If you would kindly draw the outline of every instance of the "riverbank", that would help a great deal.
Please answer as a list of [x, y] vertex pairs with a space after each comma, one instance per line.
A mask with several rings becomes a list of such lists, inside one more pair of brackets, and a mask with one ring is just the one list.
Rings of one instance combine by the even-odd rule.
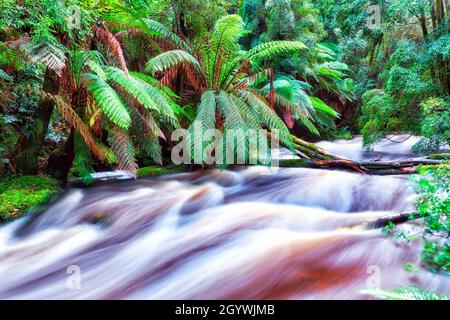
[[0, 223], [10, 221], [20, 217], [41, 204], [49, 200], [60, 188], [58, 181], [50, 177], [39, 175], [33, 176], [19, 176], [0, 180]]
[[[50, 177], [41, 175], [35, 175], [31, 176], [19, 176], [7, 179], [0, 180], [0, 223], [11, 221], [21, 217], [28, 212], [48, 201], [53, 196], [62, 188], [58, 181]], [[188, 167], [181, 165], [171, 165], [163, 167], [154, 165], [139, 168], [137, 172], [137, 178], [150, 177], [185, 172]], [[280, 167], [295, 167], [299, 168], [306, 167], [319, 169], [321, 166], [313, 166], [310, 162], [303, 159], [282, 159], [280, 162]], [[94, 178], [95, 184], [111, 181], [125, 179], [120, 174], [112, 175], [97, 173], [98, 177]], [[419, 167], [423, 169], [436, 169], [440, 167], [444, 167], [448, 169], [449, 164], [428, 164]], [[89, 187], [92, 185], [87, 185], [81, 180], [73, 180], [69, 182], [69, 187]], [[134, 178], [128, 175], [129, 180]], [[408, 173], [413, 175], [413, 172]]]
[[[14, 220], [21, 217], [32, 210], [48, 201], [60, 191], [62, 187], [56, 179], [42, 175], [28, 175], [24, 176], [16, 176], [8, 178], [4, 178], [0, 180], [0, 224]], [[147, 166], [138, 169], [138, 177], [156, 176], [186, 171], [184, 166], [169, 166], [165, 167], [155, 166]], [[76, 185], [76, 181], [71, 181], [70, 186]], [[80, 185], [88, 186], [79, 181]], [[110, 179], [115, 180], [114, 176]], [[99, 177], [98, 181], [102, 181]]]

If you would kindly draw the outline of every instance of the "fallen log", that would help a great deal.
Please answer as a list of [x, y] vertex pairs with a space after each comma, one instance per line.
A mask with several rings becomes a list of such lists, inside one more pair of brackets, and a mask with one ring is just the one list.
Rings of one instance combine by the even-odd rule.
[[415, 212], [413, 210], [412, 212], [408, 212], [398, 213], [388, 215], [376, 218], [369, 220], [364, 224], [366, 229], [373, 229], [382, 228], [386, 226], [391, 222], [396, 225], [399, 224], [414, 220], [415, 219], [421, 218], [422, 217]]
[[344, 160], [346, 159], [331, 154], [327, 151], [319, 147], [313, 143], [308, 142], [297, 137], [293, 135], [291, 135], [292, 140], [294, 143], [294, 148], [298, 151], [307, 156], [303, 158], [311, 159], [328, 160]]
[[439, 165], [444, 163], [438, 160], [430, 160], [426, 159], [420, 160], [390, 161], [369, 162], [365, 161], [359, 162], [345, 159], [327, 160], [294, 159], [280, 159], [278, 163], [279, 167], [294, 167], [311, 168], [334, 169], [340, 169], [354, 171], [364, 174], [375, 175], [395, 175], [412, 174], [417, 173], [420, 165]]

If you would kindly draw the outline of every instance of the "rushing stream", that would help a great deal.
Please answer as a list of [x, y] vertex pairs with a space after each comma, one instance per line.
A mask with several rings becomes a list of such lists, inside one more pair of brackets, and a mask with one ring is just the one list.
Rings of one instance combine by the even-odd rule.
[[[406, 245], [385, 237], [379, 229], [368, 229], [368, 221], [397, 212], [412, 210], [415, 196], [407, 176], [367, 176], [347, 172], [297, 168], [281, 169], [273, 171], [263, 167], [251, 167], [236, 171], [214, 170], [119, 182], [82, 189], [70, 189], [44, 212], [24, 218], [0, 228], [0, 298], [125, 299], [344, 299], [371, 298], [359, 292], [373, 286], [389, 289], [415, 285], [419, 288], [449, 294], [450, 279], [423, 271], [407, 272], [403, 264], [417, 262], [419, 241]], [[371, 153], [362, 152], [357, 138], [352, 141], [325, 142], [320, 145], [334, 153], [357, 159], [393, 159], [411, 157], [410, 149], [411, 139], [401, 143], [384, 142]], [[406, 224], [404, 228], [413, 228], [413, 224]]]

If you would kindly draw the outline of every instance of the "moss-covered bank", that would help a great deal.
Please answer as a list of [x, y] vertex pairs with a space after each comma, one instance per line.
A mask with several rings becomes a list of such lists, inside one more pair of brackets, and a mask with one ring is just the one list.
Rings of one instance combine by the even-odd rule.
[[59, 185], [56, 180], [46, 176], [36, 175], [38, 176], [20, 176], [12, 178], [0, 180], [0, 223], [13, 220], [23, 215], [40, 204], [46, 201], [59, 190]]
[[174, 165], [172, 166], [163, 167], [159, 166], [149, 166], [143, 167], [138, 169], [137, 173], [139, 177], [152, 176], [157, 176], [166, 174], [170, 174], [183, 172], [187, 171], [185, 166], [178, 166]]

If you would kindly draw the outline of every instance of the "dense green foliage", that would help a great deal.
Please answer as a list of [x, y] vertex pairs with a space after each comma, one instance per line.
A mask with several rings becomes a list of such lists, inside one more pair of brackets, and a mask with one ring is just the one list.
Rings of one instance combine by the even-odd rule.
[[429, 175], [429, 178], [422, 178], [418, 184], [419, 199], [417, 202], [417, 212], [423, 219], [424, 235], [423, 233], [424, 242], [424, 246], [422, 251], [421, 260], [425, 267], [432, 271], [450, 274], [450, 244], [447, 240], [450, 235], [450, 172], [448, 164], [434, 168], [424, 168], [422, 174]]
[[58, 190], [58, 182], [51, 178], [43, 176], [20, 176], [15, 178], [0, 180], [0, 222], [8, 221], [16, 218], [26, 213], [34, 208], [38, 205], [47, 200]]
[[161, 164], [171, 147], [170, 134], [174, 128], [191, 128], [195, 120], [201, 121], [203, 128], [234, 129], [247, 130], [257, 128], [278, 129], [282, 143], [292, 146], [288, 129], [298, 135], [347, 137], [360, 130], [368, 147], [395, 131], [421, 135], [425, 138], [415, 147], [418, 152], [436, 152], [448, 144], [449, 44], [448, 10], [443, 10], [443, 1], [374, 1], [381, 18], [370, 14], [366, 1], [290, 0], [197, 1], [140, 0], [134, 1], [111, 0], [93, 3], [88, 0], [52, 1], [22, 1], [6, 0], [0, 5], [0, 86], [1, 156], [7, 163], [2, 170], [34, 174], [41, 171], [65, 181], [68, 174], [88, 178], [90, 172], [116, 166], [135, 174], [139, 165], [149, 160]]
[[420, 129], [423, 136], [422, 140], [413, 148], [419, 152], [431, 152], [443, 149], [450, 145], [450, 107], [449, 103], [439, 98], [431, 98], [425, 101], [420, 105], [423, 111], [424, 117], [420, 125]]
[[[438, 153], [448, 148], [450, 141], [450, 7], [442, 0], [374, 0], [369, 3], [365, 0], [175, 0], [63, 0], [2, 0], [0, 4], [0, 176], [0, 221], [6, 221], [21, 215], [47, 199], [57, 190], [57, 181], [80, 178], [87, 184], [93, 181], [90, 173], [118, 168], [138, 177], [183, 171], [185, 167], [164, 167], [174, 146], [170, 133], [179, 128], [188, 129], [191, 155], [199, 166], [208, 166], [208, 154], [217, 141], [201, 141], [197, 150], [196, 122], [202, 130], [219, 129], [223, 134], [235, 129], [238, 146], [246, 146], [254, 129], [264, 129], [277, 135], [284, 146], [294, 149], [296, 136], [307, 139], [330, 138], [346, 138], [362, 133], [364, 145], [369, 148], [392, 134], [403, 133], [422, 136], [414, 151], [425, 154]], [[449, 170], [447, 166], [424, 168], [423, 177], [418, 183], [417, 213], [420, 218], [424, 243], [419, 260], [431, 272], [449, 273], [450, 245]], [[390, 292], [372, 292], [375, 296], [385, 298], [442, 298], [429, 293], [413, 289]], [[224, 160], [236, 156], [223, 148], [227, 138], [224, 134], [214, 155]], [[291, 162], [315, 161], [298, 149], [301, 158]], [[250, 153], [246, 150], [244, 162], [249, 162]], [[329, 155], [318, 160], [330, 160]]]
[[415, 288], [411, 288], [409, 289], [399, 289], [390, 291], [388, 290], [376, 289], [366, 290], [362, 291], [363, 294], [367, 294], [380, 299], [391, 300], [449, 300], [450, 298], [444, 295], [431, 292], [425, 291]]

